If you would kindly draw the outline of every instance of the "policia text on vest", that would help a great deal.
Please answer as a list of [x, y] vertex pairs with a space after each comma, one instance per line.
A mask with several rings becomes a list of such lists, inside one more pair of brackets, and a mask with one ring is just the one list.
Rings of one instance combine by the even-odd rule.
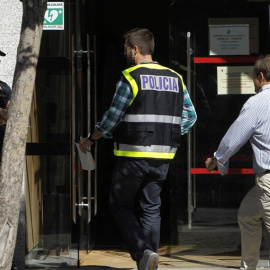
[[140, 75], [141, 83], [141, 90], [146, 90], [165, 91], [170, 91], [179, 92], [178, 78], [162, 76]]

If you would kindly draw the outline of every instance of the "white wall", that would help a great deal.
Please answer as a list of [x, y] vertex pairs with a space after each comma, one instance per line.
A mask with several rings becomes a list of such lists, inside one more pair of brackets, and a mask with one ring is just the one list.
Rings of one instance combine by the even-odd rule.
[[0, 61], [0, 79], [8, 84], [12, 89], [13, 76], [16, 62], [17, 48], [18, 47], [20, 34], [22, 17], [22, 2], [19, 0], [1, 0], [0, 17], [0, 50], [7, 54], [4, 58], [0, 56], [1, 63]]

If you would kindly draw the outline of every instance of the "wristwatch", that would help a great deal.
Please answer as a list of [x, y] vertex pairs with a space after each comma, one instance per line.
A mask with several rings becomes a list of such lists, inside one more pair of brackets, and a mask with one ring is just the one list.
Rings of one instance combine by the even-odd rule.
[[92, 134], [90, 132], [89, 135], [88, 134], [87, 138], [90, 142], [94, 143], [98, 140], [96, 140], [92, 138]]

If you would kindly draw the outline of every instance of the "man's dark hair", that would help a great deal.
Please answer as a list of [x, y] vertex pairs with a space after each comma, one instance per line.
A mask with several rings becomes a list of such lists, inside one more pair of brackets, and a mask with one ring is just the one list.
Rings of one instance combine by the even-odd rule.
[[154, 37], [152, 33], [147, 29], [143, 28], [136, 28], [134, 29], [133, 29], [124, 34], [123, 38], [124, 36], [125, 41], [129, 47], [134, 48], [132, 47], [136, 46], [139, 48], [140, 52], [142, 55], [153, 54], [154, 50], [155, 43], [154, 42]]
[[256, 60], [254, 68], [254, 74], [257, 76], [259, 76], [260, 72], [262, 72], [267, 82], [268, 81], [269, 83], [270, 79], [270, 54], [263, 56], [261, 56]]

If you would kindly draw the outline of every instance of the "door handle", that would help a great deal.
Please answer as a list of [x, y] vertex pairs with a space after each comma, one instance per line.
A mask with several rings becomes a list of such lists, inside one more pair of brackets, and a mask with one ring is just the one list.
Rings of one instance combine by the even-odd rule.
[[72, 191], [72, 218], [75, 224], [77, 223], [76, 216], [77, 218], [77, 212], [81, 217], [83, 214], [83, 207], [88, 205], [84, 203], [83, 190], [83, 177], [80, 168], [80, 162], [79, 157], [76, 153], [75, 146], [75, 142], [77, 138], [76, 116], [77, 112], [76, 105], [76, 84], [81, 88], [82, 64], [82, 54], [86, 52], [79, 50], [75, 50], [75, 35], [72, 35], [72, 86], [71, 101], [72, 99], [71, 106], [71, 133], [72, 141], [71, 145], [72, 149], [71, 153], [72, 153], [71, 157], [72, 161], [71, 160], [72, 170], [72, 183], [71, 187]]
[[[93, 39], [94, 49], [93, 47], [94, 61], [94, 83], [94, 103], [93, 101], [94, 107], [94, 122], [97, 123], [97, 74], [97, 64], [96, 45], [96, 36], [94, 35]], [[92, 198], [94, 201], [94, 216], [96, 216], [97, 212], [97, 198], [98, 200], [97, 193], [97, 179], [98, 175], [97, 173], [97, 169], [95, 169], [94, 174], [94, 198]], [[97, 144], [96, 147], [94, 149], [94, 154], [96, 165], [97, 168], [97, 148], [98, 150]]]
[[[91, 131], [91, 85], [91, 59], [90, 38], [89, 36], [88, 33], [86, 38], [87, 40], [87, 125], [88, 123], [87, 127], [88, 135]], [[92, 213], [91, 200], [91, 171], [88, 171], [87, 180], [87, 204], [88, 209], [87, 214], [87, 223], [89, 224], [91, 220]]]
[[[92, 212], [92, 199], [96, 203], [95, 197], [97, 196], [92, 197], [91, 171], [87, 171], [87, 190], [88, 191], [84, 192], [84, 181], [83, 176], [79, 169], [80, 165], [79, 157], [74, 153], [76, 147], [72, 146], [73, 148], [73, 160], [75, 160], [78, 166], [75, 165], [75, 162], [73, 168], [78, 167], [77, 174], [74, 171], [73, 176], [72, 190], [73, 208], [73, 220], [76, 224], [76, 215], [78, 210], [78, 216], [83, 216], [83, 209], [87, 207], [87, 223], [89, 224], [91, 220]], [[91, 132], [89, 123], [90, 123], [92, 118], [91, 111], [91, 53], [94, 53], [90, 49], [90, 39], [88, 34], [87, 36], [87, 50], [85, 51], [81, 49], [77, 50], [74, 49], [74, 36], [72, 41], [73, 47], [73, 82], [73, 98], [75, 95], [75, 78], [76, 74], [81, 75], [82, 73], [82, 67], [81, 63], [83, 54], [87, 54], [87, 120], [88, 126], [87, 131], [88, 135]], [[72, 100], [73, 107], [72, 114], [72, 120], [74, 128], [73, 137], [72, 135], [73, 146], [76, 137], [75, 120], [76, 111], [74, 98]], [[75, 69], [75, 57], [77, 57], [77, 72]], [[77, 191], [78, 196], [76, 196], [76, 182], [77, 184]], [[96, 193], [96, 183], [95, 185], [95, 195]]]
[[76, 216], [77, 212], [76, 205], [77, 198], [76, 197], [76, 162], [75, 157], [76, 159], [75, 148], [75, 74], [76, 76], [75, 67], [75, 52], [74, 54], [75, 48], [75, 42], [74, 33], [72, 36], [72, 81], [71, 102], [71, 142], [72, 140], [71, 147], [71, 156], [72, 176], [72, 182], [71, 186], [72, 192], [72, 218], [74, 223], [76, 224]]

